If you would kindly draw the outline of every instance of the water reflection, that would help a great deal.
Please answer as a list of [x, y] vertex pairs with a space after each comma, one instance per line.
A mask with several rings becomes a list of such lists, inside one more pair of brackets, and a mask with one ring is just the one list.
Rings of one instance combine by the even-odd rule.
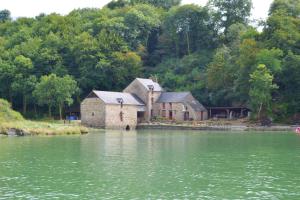
[[84, 136], [6, 138], [0, 139], [0, 199], [52, 199], [56, 198], [65, 199], [198, 199], [300, 199], [300, 170], [298, 164], [300, 160], [300, 141], [298, 137], [292, 134], [262, 134], [248, 133], [244, 134], [170, 131], [123, 131], [100, 131]]

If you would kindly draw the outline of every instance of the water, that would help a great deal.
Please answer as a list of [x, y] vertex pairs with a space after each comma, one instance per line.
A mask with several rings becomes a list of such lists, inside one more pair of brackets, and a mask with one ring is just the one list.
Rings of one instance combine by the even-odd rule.
[[168, 131], [152, 131], [130, 132], [107, 131], [95, 133], [84, 136], [28, 137], [0, 137], [0, 199], [260, 199], [300, 199], [300, 137], [292, 133], [227, 133]]

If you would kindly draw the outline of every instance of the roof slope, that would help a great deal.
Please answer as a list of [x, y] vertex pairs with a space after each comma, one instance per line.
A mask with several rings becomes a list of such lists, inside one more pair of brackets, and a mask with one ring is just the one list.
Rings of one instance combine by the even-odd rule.
[[180, 102], [184, 102], [186, 98], [190, 93], [188, 92], [163, 92], [157, 101], [159, 103], [163, 103], [174, 102], [172, 103]]
[[148, 91], [149, 89], [148, 85], [149, 86], [150, 85], [154, 87], [153, 90], [153, 91], [157, 92], [155, 91], [159, 92], [163, 91], [162, 87], [156, 82], [154, 82], [154, 81], [150, 79], [136, 78], [136, 80], [138, 80]]
[[142, 106], [145, 105], [144, 102], [135, 95], [128, 93], [115, 92], [103, 91], [95, 91], [94, 89], [93, 93], [107, 104], [119, 104], [121, 103], [117, 100], [121, 98], [123, 100], [123, 104], [126, 105], [138, 105]]
[[183, 104], [191, 106], [195, 111], [206, 111], [206, 109], [199, 101], [194, 98], [190, 92], [163, 92], [160, 97], [157, 101], [157, 103], [183, 103]]
[[195, 111], [199, 112], [203, 111], [207, 111], [205, 107], [198, 101], [197, 100], [194, 100], [186, 102], [186, 104], [190, 105]]

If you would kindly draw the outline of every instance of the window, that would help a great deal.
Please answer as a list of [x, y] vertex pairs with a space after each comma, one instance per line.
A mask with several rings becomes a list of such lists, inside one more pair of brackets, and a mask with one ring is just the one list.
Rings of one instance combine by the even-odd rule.
[[123, 108], [123, 104], [124, 100], [122, 98], [118, 98], [116, 99], [119, 104], [120, 102], [121, 108]]
[[152, 85], [148, 85], [149, 90], [152, 91], [154, 90], [154, 86]]
[[154, 98], [152, 96], [151, 101], [152, 106], [154, 103]]
[[153, 111], [153, 109], [151, 109], [151, 118], [154, 116]]
[[94, 114], [96, 113], [92, 112], [92, 116], [96, 115]]
[[120, 121], [123, 122], [123, 112], [120, 112]]
[[172, 103], [169, 103], [169, 108], [172, 109]]
[[166, 110], [162, 110], [162, 117], [164, 117], [165, 119], [166, 115]]
[[165, 109], [165, 103], [162, 104], [162, 109]]

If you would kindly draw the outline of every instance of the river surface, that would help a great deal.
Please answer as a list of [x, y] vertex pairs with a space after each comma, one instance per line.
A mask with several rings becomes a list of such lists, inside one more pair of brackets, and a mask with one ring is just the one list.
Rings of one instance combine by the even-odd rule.
[[147, 131], [135, 132], [101, 131], [82, 136], [26, 137], [0, 137], [0, 199], [121, 199], [252, 199], [262, 200], [267, 199], [300, 199], [300, 137], [293, 133], [261, 133], [217, 132], [167, 131]]

